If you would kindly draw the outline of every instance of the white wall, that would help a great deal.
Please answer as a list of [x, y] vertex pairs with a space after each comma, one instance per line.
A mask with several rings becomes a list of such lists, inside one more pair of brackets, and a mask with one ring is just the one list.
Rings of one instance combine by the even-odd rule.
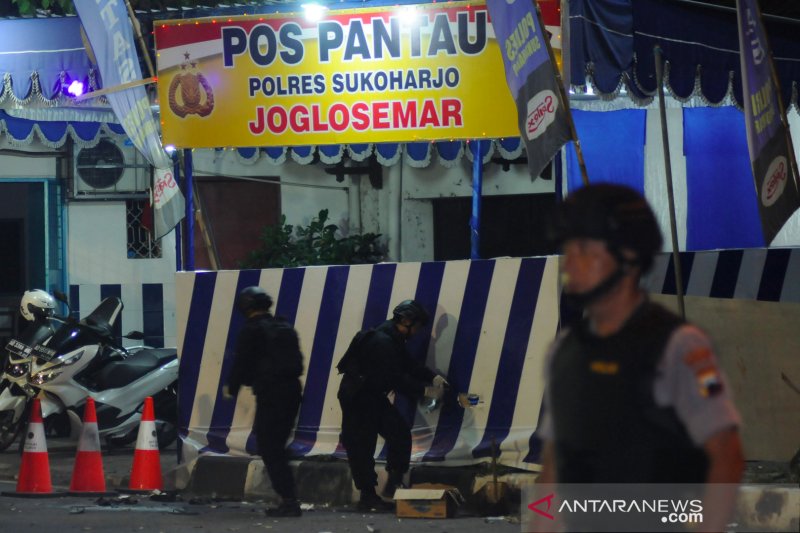
[[164, 302], [164, 346], [175, 346], [175, 233], [171, 232], [161, 240], [162, 257], [155, 259], [128, 259], [127, 253], [126, 202], [81, 202], [68, 203], [67, 216], [68, 220], [67, 261], [70, 285], [78, 285], [80, 293], [82, 316], [89, 312], [100, 300], [100, 284], [120, 284], [124, 308], [122, 325], [123, 333], [133, 330], [142, 330], [143, 322], [141, 287], [143, 283], [163, 284]]
[[349, 227], [350, 199], [350, 180], [346, 178], [344, 182], [338, 183], [334, 176], [325, 173], [322, 165], [300, 165], [291, 160], [279, 165], [273, 165], [265, 158], [260, 158], [253, 163], [243, 161], [234, 150], [197, 150], [193, 151], [194, 176], [223, 176], [250, 180], [265, 178], [280, 178], [282, 212], [286, 217], [287, 224], [298, 225], [306, 225], [323, 209], [329, 209], [329, 221], [345, 228]]
[[[34, 157], [13, 154], [9, 152], [0, 153], [0, 177], [7, 178], [23, 178], [27, 177], [46, 178], [52, 178], [56, 176], [56, 158], [53, 149], [44, 146], [37, 142], [25, 147], [10, 145], [7, 140], [9, 136], [1, 136], [0, 141], [0, 150], [5, 150], [17, 152], [30, 152], [38, 155]], [[41, 153], [53, 155], [43, 157]]]
[[[374, 188], [366, 175], [349, 175], [340, 184], [332, 175], [325, 173], [323, 164], [301, 165], [290, 160], [280, 165], [273, 165], [264, 156], [253, 162], [243, 161], [234, 150], [193, 150], [194, 172], [195, 176], [216, 175], [245, 179], [256, 179], [265, 177], [280, 178], [282, 212], [290, 225], [305, 225], [324, 208], [329, 210], [329, 221], [339, 225], [343, 235], [350, 233], [380, 233], [389, 253], [389, 260], [412, 261], [433, 261], [433, 207], [430, 200], [447, 197], [472, 197], [472, 162], [464, 157], [452, 167], [443, 166], [434, 156], [429, 166], [420, 169], [410, 165], [403, 159], [392, 167], [382, 167], [382, 188]], [[554, 192], [554, 181], [538, 179], [532, 182], [525, 165], [512, 165], [509, 171], [503, 171], [499, 165], [489, 164], [484, 168], [483, 191], [484, 196], [519, 194], [550, 193]]]
[[[451, 197], [472, 197], [472, 163], [465, 156], [455, 166], [448, 168], [434, 160], [429, 167], [417, 168], [404, 164], [398, 173], [402, 179], [402, 212], [401, 235], [402, 247], [399, 258], [403, 261], [430, 261], [434, 259], [433, 238], [433, 199]], [[554, 193], [554, 181], [541, 179], [532, 180], [526, 165], [511, 165], [508, 171], [504, 171], [500, 165], [490, 164], [484, 166], [482, 196], [550, 193]]]

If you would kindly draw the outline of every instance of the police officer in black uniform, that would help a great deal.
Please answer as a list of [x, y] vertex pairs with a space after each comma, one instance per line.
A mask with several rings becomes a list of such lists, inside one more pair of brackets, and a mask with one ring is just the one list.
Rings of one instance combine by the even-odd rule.
[[236, 299], [236, 307], [247, 319], [237, 338], [234, 360], [224, 391], [226, 397], [234, 399], [242, 385], [251, 386], [256, 397], [257, 404], [254, 425], [258, 447], [274, 489], [282, 499], [280, 506], [266, 509], [267, 516], [278, 517], [302, 516], [301, 509], [296, 496], [294, 479], [288, 463], [286, 444], [296, 418], [301, 401], [301, 385], [299, 379], [303, 369], [298, 337], [294, 329], [286, 322], [269, 314], [273, 299], [261, 288], [253, 285], [242, 290]]
[[[562, 283], [565, 302], [583, 308], [583, 319], [560, 333], [547, 356], [545, 414], [537, 432], [544, 440], [543, 471], [538, 483], [681, 483], [738, 484], [744, 466], [738, 429], [740, 422], [709, 339], [702, 331], [650, 300], [640, 286], [640, 276], [649, 270], [663, 240], [652, 209], [638, 192], [620, 185], [600, 184], [582, 187], [561, 204], [555, 223], [555, 236], [562, 248]], [[736, 495], [719, 494], [717, 522], [705, 522], [702, 526], [721, 531]]]
[[401, 414], [387, 398], [387, 394], [393, 391], [418, 399], [423, 397], [441, 399], [447, 381], [411, 357], [406, 349], [406, 341], [428, 322], [428, 314], [421, 304], [413, 300], [405, 300], [394, 308], [392, 317], [372, 330], [358, 333], [339, 367], [344, 373], [338, 394], [342, 410], [342, 430], [341, 439], [346, 451], [355, 486], [360, 492], [359, 511], [381, 511], [393, 509], [392, 503], [384, 502], [376, 493], [377, 478], [374, 458], [378, 434], [384, 438], [387, 446], [387, 463], [388, 480], [383, 495], [392, 497], [396, 488], [402, 486], [403, 476], [408, 471], [412, 444], [410, 428]]

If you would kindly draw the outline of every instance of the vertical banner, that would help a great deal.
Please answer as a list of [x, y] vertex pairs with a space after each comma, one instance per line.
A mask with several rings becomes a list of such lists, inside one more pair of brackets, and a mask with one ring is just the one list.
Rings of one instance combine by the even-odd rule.
[[[150, 101], [143, 86], [109, 92], [106, 96], [126, 133], [136, 147], [155, 168], [152, 191], [154, 212], [155, 238], [159, 239], [171, 231], [183, 216], [184, 199], [173, 176], [171, 162], [162, 147], [157, 124], [154, 119], [150, 107]], [[95, 57], [104, 88], [109, 89], [142, 79], [142, 75], [134, 44], [132, 24], [124, 2], [116, 0], [74, 0], [74, 4]]]
[[498, 44], [503, 54], [507, 83], [517, 106], [519, 130], [526, 146], [529, 171], [534, 180], [552, 158], [571, 137], [570, 133], [568, 111], [559, 98], [559, 88], [553, 65], [550, 59], [548, 36], [543, 31], [537, 15], [534, 0], [486, 0]]
[[791, 164], [793, 155], [790, 150], [788, 132], [777, 86], [773, 74], [772, 57], [756, 0], [737, 0], [737, 10], [746, 130], [750, 158], [758, 199], [758, 205], [765, 241], [770, 244], [782, 227], [800, 205], [800, 196], [797, 189], [795, 172], [796, 166]]

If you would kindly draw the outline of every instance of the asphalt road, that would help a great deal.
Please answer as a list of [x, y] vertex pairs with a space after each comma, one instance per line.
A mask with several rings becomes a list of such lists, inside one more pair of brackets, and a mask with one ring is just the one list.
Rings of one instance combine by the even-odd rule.
[[[48, 453], [52, 481], [56, 497], [32, 498], [4, 495], [0, 497], [0, 532], [56, 532], [60, 533], [83, 532], [161, 532], [178, 533], [203, 531], [224, 532], [247, 531], [359, 533], [413, 532], [421, 533], [484, 532], [520, 532], [520, 526], [516, 517], [489, 519], [472, 516], [460, 516], [443, 520], [399, 519], [391, 514], [361, 514], [348, 507], [334, 508], [316, 505], [305, 505], [304, 515], [299, 518], [274, 519], [264, 516], [264, 502], [237, 502], [196, 499], [169, 491], [163, 496], [117, 494], [101, 498], [66, 496], [72, 474], [76, 445], [75, 440], [47, 438]], [[103, 465], [108, 489], [126, 488], [133, 457], [133, 448], [103, 450]], [[21, 458], [15, 450], [0, 453], [0, 492], [14, 492]], [[160, 454], [162, 469], [167, 484], [171, 473], [177, 466], [177, 457], [174, 445]]]

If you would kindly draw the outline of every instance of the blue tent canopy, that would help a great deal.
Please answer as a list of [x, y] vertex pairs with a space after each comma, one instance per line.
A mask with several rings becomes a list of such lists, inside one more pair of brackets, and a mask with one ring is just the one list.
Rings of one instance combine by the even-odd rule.
[[76, 80], [96, 88], [95, 74], [81, 38], [79, 18], [75, 17], [61, 18], [45, 18], [0, 20], [0, 75], [4, 82], [0, 88], [0, 103], [10, 100], [19, 105], [34, 103], [37, 98], [51, 105], [62, 96], [62, 86]]
[[[737, 21], [735, 10], [689, 2], [658, 0], [569, 0], [569, 82], [574, 86], [584, 86], [587, 78], [597, 91], [607, 98], [616, 96], [623, 87], [640, 105], [648, 102], [657, 91], [653, 47], [660, 46], [666, 63], [665, 80], [673, 96], [682, 101], [696, 96], [713, 105], [722, 103], [727, 96], [731, 96], [736, 106], [742, 108], [742, 98]], [[800, 79], [800, 21], [787, 18], [764, 17], [785, 106], [797, 105], [797, 86]]]

